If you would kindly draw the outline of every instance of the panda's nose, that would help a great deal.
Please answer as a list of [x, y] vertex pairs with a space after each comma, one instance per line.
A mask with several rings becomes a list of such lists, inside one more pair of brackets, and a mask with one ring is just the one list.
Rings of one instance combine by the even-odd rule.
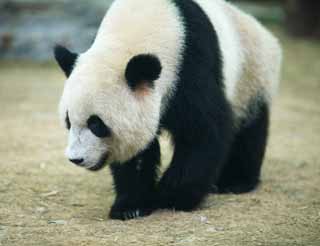
[[85, 160], [83, 159], [69, 159], [70, 161], [71, 162], [77, 165], [79, 165]]

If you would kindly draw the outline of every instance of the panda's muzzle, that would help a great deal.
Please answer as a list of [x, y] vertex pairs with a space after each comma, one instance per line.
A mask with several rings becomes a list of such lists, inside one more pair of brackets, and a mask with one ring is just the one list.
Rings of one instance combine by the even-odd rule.
[[94, 171], [98, 171], [102, 169], [106, 166], [106, 163], [108, 159], [109, 155], [108, 153], [107, 153], [103, 155], [100, 159], [96, 165], [89, 168], [88, 169], [88, 170], [96, 172]]

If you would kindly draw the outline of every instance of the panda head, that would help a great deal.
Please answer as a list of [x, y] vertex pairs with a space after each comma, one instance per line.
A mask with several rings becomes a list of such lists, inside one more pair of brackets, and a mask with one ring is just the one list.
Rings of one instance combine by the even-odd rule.
[[159, 78], [162, 70], [160, 60], [154, 54], [134, 54], [113, 50], [110, 54], [106, 52], [102, 55], [101, 50], [92, 48], [80, 55], [73, 53], [61, 46], [56, 46], [55, 51], [55, 58], [67, 77], [63, 94], [61, 98], [59, 110], [61, 120], [69, 132], [68, 146], [66, 150], [66, 157], [74, 163], [90, 170], [100, 170], [106, 163], [115, 162], [123, 162], [132, 158], [147, 146], [157, 134], [159, 124], [161, 105], [161, 96], [157, 89], [156, 82]]

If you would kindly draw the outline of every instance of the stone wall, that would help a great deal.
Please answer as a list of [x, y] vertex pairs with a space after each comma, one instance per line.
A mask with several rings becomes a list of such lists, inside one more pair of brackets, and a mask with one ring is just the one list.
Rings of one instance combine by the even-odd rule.
[[72, 49], [80, 52], [85, 50], [89, 47], [93, 40], [100, 23], [106, 11], [112, 0], [18, 0], [0, 0], [0, 59], [31, 59], [41, 61], [52, 60], [52, 47], [57, 43], [65, 45]]

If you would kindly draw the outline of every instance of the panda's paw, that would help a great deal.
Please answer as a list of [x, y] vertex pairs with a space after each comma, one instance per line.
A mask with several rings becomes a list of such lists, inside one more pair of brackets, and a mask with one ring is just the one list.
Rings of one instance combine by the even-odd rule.
[[138, 209], [134, 210], [124, 210], [126, 211], [121, 210], [117, 211], [118, 210], [111, 210], [109, 217], [111, 219], [117, 220], [121, 220], [125, 221], [127, 220], [136, 219], [150, 215], [152, 212], [151, 210], [143, 209]]
[[147, 216], [151, 214], [153, 210], [150, 205], [151, 203], [146, 201], [143, 199], [135, 197], [127, 196], [121, 196], [116, 199], [116, 200], [112, 207], [109, 215], [110, 219], [123, 220], [127, 220], [134, 219]]

